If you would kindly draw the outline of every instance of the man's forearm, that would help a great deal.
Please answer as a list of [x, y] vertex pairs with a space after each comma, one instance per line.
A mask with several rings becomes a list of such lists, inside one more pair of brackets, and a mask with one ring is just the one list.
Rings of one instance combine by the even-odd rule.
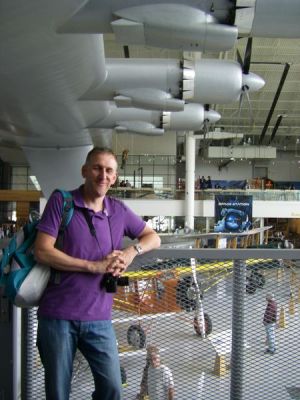
[[168, 400], [174, 400], [174, 388], [172, 387], [173, 388], [169, 388], [168, 393]]
[[55, 248], [48, 250], [39, 249], [35, 250], [35, 257], [38, 262], [52, 267], [59, 270], [63, 271], [84, 272], [93, 272], [93, 262], [86, 260], [72, 257], [61, 251]]
[[142, 248], [143, 252], [145, 252], [150, 251], [159, 247], [161, 243], [160, 237], [154, 232], [149, 232], [151, 233], [147, 233], [139, 238], [139, 242]]

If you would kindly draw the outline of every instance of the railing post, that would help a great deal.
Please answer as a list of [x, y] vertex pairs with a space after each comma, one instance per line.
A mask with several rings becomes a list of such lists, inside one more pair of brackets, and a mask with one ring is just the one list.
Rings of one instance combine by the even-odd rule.
[[232, 322], [232, 335], [231, 358], [231, 377], [230, 400], [242, 400], [243, 377], [244, 361], [244, 303], [245, 297], [246, 275], [246, 261], [234, 260], [233, 279]]
[[[30, 400], [38, 397], [36, 392], [37, 388], [36, 384], [36, 369], [41, 370], [43, 366], [37, 361], [39, 360], [37, 346], [36, 347], [37, 331], [37, 323], [36, 308], [31, 309], [23, 310], [23, 329], [24, 331], [22, 357], [23, 357], [22, 370], [22, 400]], [[42, 369], [42, 377], [43, 379], [44, 374]], [[44, 389], [42, 389], [42, 393], [44, 393]]]

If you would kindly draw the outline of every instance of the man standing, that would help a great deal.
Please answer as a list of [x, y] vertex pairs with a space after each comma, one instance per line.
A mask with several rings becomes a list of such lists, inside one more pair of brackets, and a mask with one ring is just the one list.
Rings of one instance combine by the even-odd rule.
[[154, 353], [158, 353], [159, 351], [158, 347], [154, 345], [148, 345], [147, 347], [146, 360], [146, 364], [143, 370], [142, 380], [141, 381], [140, 388], [140, 392], [137, 396], [137, 399], [142, 400], [148, 395], [148, 374], [149, 368], [151, 364], [151, 354]]
[[275, 331], [277, 319], [277, 304], [276, 302], [273, 294], [270, 293], [266, 295], [267, 306], [264, 314], [263, 323], [265, 327], [266, 331], [266, 340], [268, 347], [265, 351], [265, 354], [274, 354], [276, 349], [275, 348]]
[[[59, 192], [54, 192], [48, 201], [38, 228], [38, 233], [35, 245], [35, 256], [38, 262], [51, 266], [53, 270], [49, 283], [40, 302], [38, 313], [38, 331], [37, 342], [41, 358], [45, 371], [46, 400], [69, 400], [73, 362], [77, 347], [89, 363], [94, 378], [95, 388], [92, 396], [93, 400], [120, 400], [122, 396], [120, 370], [116, 340], [111, 321], [113, 294], [107, 292], [103, 284], [103, 275], [110, 274], [114, 277], [121, 276], [137, 255], [160, 246], [160, 238], [145, 222], [120, 201], [105, 195], [117, 178], [117, 160], [113, 152], [106, 148], [94, 148], [88, 154], [81, 172], [85, 183], [72, 192], [74, 204], [74, 214], [64, 233], [62, 247], [55, 248], [62, 216], [62, 198]], [[124, 236], [139, 240], [138, 244], [121, 250], [121, 244]]]
[[148, 390], [148, 395], [150, 400], [174, 400], [174, 383], [172, 373], [168, 367], [161, 363], [159, 351], [152, 350], [149, 355], [150, 357], [150, 365], [148, 371], [148, 380], [147, 384]]

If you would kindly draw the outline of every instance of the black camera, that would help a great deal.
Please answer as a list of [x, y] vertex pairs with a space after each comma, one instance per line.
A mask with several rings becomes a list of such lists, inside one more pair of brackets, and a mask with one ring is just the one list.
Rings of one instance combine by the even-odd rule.
[[101, 282], [101, 287], [104, 288], [105, 288], [106, 292], [111, 293], [116, 293], [117, 289], [117, 286], [129, 286], [129, 278], [127, 277], [120, 277], [114, 276], [110, 273], [105, 273]]

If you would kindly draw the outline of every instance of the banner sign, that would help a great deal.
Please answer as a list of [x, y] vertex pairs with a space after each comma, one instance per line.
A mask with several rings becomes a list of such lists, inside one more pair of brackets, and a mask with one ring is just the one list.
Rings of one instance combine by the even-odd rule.
[[246, 231], [252, 228], [252, 196], [242, 195], [215, 195], [215, 221], [214, 232], [241, 232]]

